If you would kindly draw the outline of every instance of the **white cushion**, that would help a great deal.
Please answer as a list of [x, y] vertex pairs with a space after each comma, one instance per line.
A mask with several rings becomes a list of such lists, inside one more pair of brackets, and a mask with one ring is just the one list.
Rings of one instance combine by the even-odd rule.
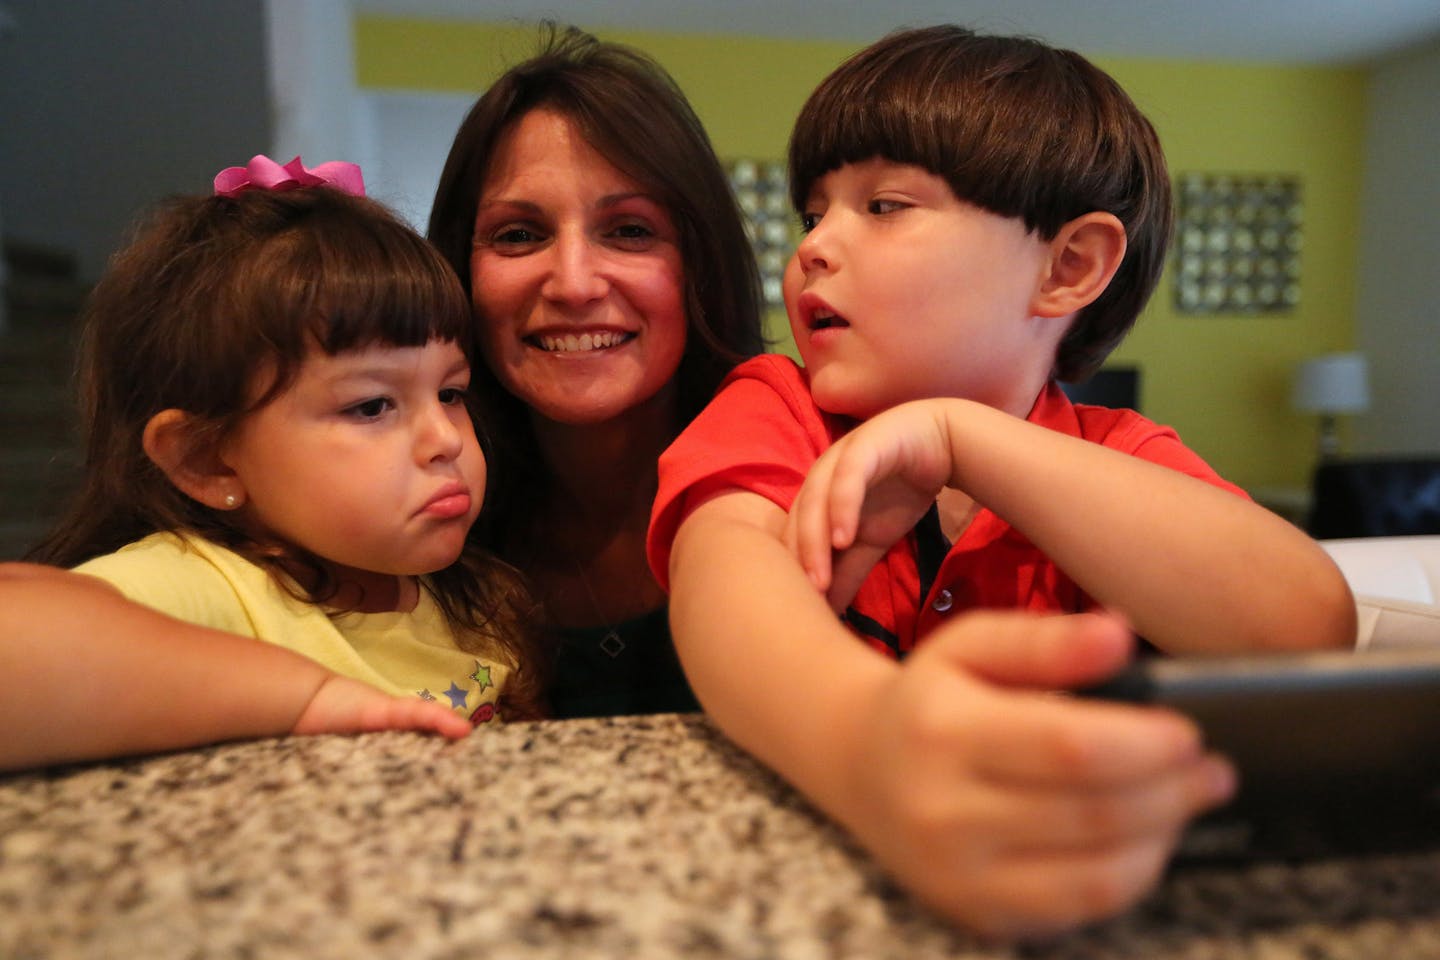
[[1391, 598], [1357, 595], [1357, 650], [1408, 648], [1433, 646], [1440, 647], [1440, 605], [1420, 604]]
[[1358, 621], [1356, 649], [1440, 646], [1440, 569], [1440, 536], [1384, 537], [1319, 541], [1340, 569], [1356, 598]]
[[1354, 593], [1424, 603], [1435, 604], [1440, 596], [1440, 536], [1386, 537], [1328, 540], [1319, 542], [1338, 565]]

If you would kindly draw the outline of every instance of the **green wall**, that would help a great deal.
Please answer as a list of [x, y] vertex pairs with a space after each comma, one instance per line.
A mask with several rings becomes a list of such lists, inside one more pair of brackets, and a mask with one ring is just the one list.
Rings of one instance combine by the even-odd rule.
[[[1174, 425], [1184, 439], [1226, 476], [1252, 489], [1304, 487], [1313, 463], [1315, 423], [1288, 408], [1289, 371], [1304, 356], [1352, 347], [1367, 73], [1355, 69], [1129, 60], [1095, 57], [1128, 90], [1159, 129], [1173, 172], [1293, 173], [1302, 179], [1305, 214], [1300, 306], [1292, 312], [1270, 315], [1184, 315], [1172, 310], [1168, 275], [1115, 361], [1139, 364], [1144, 372], [1142, 404], [1148, 417]], [[785, 42], [768, 39], [599, 31], [602, 36], [645, 49], [670, 70], [690, 98], [722, 156], [782, 157], [791, 123], [809, 90], [857, 45], [828, 42]], [[362, 88], [479, 93], [502, 68], [523, 58], [536, 47], [533, 28], [461, 22], [362, 17], [356, 20], [357, 81]], [[772, 332], [785, 330], [784, 316], [771, 317]]]

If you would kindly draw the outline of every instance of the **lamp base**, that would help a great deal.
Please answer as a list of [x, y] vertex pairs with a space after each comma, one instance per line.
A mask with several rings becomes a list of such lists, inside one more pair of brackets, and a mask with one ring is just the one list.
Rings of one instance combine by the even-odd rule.
[[1322, 414], [1320, 418], [1318, 436], [1318, 451], [1320, 460], [1333, 460], [1339, 456], [1341, 447], [1337, 419], [1334, 414]]

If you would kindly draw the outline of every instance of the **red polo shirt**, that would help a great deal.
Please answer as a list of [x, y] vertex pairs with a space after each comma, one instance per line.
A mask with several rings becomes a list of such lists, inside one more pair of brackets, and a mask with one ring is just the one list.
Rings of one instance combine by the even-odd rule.
[[[821, 412], [810, 397], [805, 371], [785, 356], [763, 355], [741, 365], [722, 383], [720, 393], [659, 459], [659, 485], [647, 542], [650, 569], [667, 591], [669, 555], [674, 536], [692, 504], [730, 488], [755, 492], [788, 510], [812, 463], [850, 427], [850, 421]], [[878, 649], [900, 657], [947, 617], [972, 609], [1022, 609], [1040, 612], [1076, 612], [1094, 605], [1073, 581], [1021, 534], [990, 510], [980, 509], [953, 546], [944, 541], [934, 511], [874, 567], [844, 616], [851, 627]], [[1053, 382], [1043, 391], [1027, 419], [1033, 423], [1167, 466], [1244, 496], [1243, 491], [1220, 478], [1200, 457], [1184, 446], [1172, 429], [1153, 423], [1133, 411], [1072, 404]]]

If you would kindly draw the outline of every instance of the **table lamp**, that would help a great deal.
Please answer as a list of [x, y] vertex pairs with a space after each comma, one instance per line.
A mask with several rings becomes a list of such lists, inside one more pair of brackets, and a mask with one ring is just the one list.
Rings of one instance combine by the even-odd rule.
[[1362, 412], [1368, 407], [1369, 399], [1367, 361], [1362, 353], [1327, 354], [1309, 359], [1298, 366], [1293, 383], [1292, 406], [1298, 411], [1319, 415], [1319, 454], [1322, 460], [1332, 458], [1338, 454], [1340, 445], [1336, 419], [1340, 415]]

